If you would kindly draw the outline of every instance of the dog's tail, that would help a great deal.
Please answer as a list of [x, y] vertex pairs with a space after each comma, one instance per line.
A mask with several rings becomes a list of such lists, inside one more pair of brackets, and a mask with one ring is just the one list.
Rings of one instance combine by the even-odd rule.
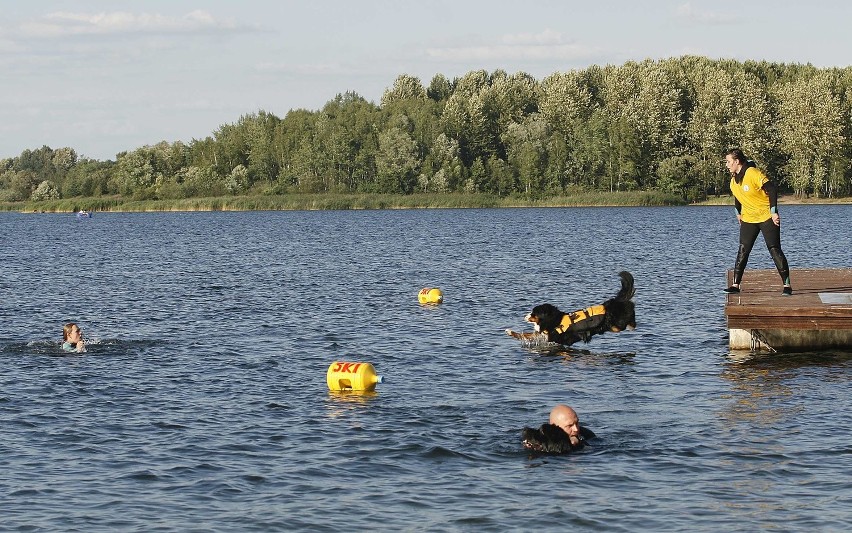
[[623, 271], [619, 273], [622, 285], [620, 290], [614, 299], [617, 301], [627, 301], [631, 300], [635, 293], [634, 283], [634, 279], [631, 273], [626, 271]]

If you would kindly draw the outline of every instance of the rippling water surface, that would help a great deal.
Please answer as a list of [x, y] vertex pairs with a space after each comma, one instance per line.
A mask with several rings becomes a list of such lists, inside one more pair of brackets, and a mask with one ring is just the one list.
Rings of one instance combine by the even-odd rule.
[[[642, 208], [103, 214], [82, 221], [68, 215], [0, 214], [0, 513], [3, 529], [64, 531], [481, 530], [711, 531], [800, 530], [846, 531], [852, 528], [851, 353], [825, 352], [768, 356], [729, 352], [723, 312], [724, 271], [733, 264], [738, 230], [730, 208]], [[636, 276], [637, 331], [600, 336], [576, 351], [524, 346], [504, 335], [503, 328], [525, 329], [522, 317], [533, 305], [547, 301], [569, 310], [600, 302], [616, 293], [623, 268]], [[784, 206], [783, 245], [792, 267], [852, 267], [849, 245], [852, 206]], [[542, 424], [554, 403], [569, 403], [599, 436], [592, 446], [571, 456], [532, 456], [519, 446], [520, 428]], [[325, 383], [325, 371], [334, 360], [370, 361], [386, 379], [374, 394], [330, 393]], [[63, 322], [78, 321], [89, 341], [88, 354], [64, 355], [58, 347]], [[420, 287], [441, 287], [445, 304], [423, 307], [416, 302]], [[761, 241], [753, 253], [750, 268], [774, 268]]]

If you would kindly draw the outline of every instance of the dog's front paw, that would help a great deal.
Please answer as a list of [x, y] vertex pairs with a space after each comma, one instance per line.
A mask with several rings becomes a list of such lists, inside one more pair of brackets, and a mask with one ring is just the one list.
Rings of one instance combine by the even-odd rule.
[[511, 330], [511, 329], [508, 328], [504, 330], [507, 335], [509, 336], [516, 337], [516, 333]]

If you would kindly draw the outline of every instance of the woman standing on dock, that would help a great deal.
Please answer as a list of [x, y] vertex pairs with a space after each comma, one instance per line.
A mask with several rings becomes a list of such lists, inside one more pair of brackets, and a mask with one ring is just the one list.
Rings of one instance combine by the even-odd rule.
[[728, 151], [725, 157], [725, 164], [732, 177], [730, 187], [735, 199], [735, 205], [740, 226], [739, 248], [734, 267], [733, 282], [724, 292], [736, 294], [740, 292], [740, 285], [750, 253], [756, 240], [758, 233], [762, 233], [766, 244], [783, 282], [782, 295], [792, 295], [792, 290], [790, 282], [788, 262], [781, 248], [780, 237], [780, 216], [777, 209], [777, 186], [747, 158], [739, 148]]

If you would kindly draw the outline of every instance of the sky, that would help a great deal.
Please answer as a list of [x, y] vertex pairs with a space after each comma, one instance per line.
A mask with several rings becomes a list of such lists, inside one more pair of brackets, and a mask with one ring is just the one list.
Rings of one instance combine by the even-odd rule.
[[812, 64], [818, 67], [844, 67], [852, 64], [852, 2], [845, 0], [788, 1], [784, 0], [611, 0], [509, 0], [167, 0], [0, 0], [0, 159], [17, 156], [26, 149], [72, 147], [82, 157], [113, 161], [117, 153], [151, 144], [202, 139], [243, 116], [263, 110], [283, 118], [292, 109], [318, 110], [337, 95], [351, 90], [376, 104], [401, 73], [418, 77], [426, 87], [437, 73], [452, 79], [474, 70], [525, 72], [540, 80], [553, 73], [609, 64], [692, 55], [730, 59]]

